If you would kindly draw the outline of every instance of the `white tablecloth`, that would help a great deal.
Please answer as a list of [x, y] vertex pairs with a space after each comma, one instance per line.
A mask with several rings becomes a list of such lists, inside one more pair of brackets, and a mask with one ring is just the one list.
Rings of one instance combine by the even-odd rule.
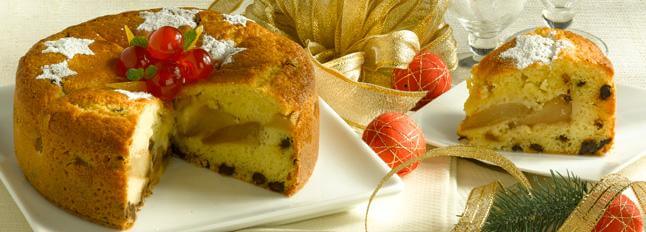
[[[477, 162], [461, 159], [441, 158], [426, 161], [414, 172], [405, 177], [406, 188], [401, 194], [377, 200], [371, 213], [370, 229], [374, 231], [447, 231], [457, 220], [457, 215], [461, 212], [469, 191], [474, 187], [499, 179], [504, 183], [513, 183], [512, 178], [498, 170]], [[4, 0], [0, 2], [0, 15], [3, 20], [0, 41], [0, 86], [13, 84], [18, 60], [38, 40], [72, 25], [103, 15], [122, 11], [165, 6], [191, 6], [207, 8], [211, 1], [161, 1], [157, 0], [139, 1], [115, 0], [111, 1], [72, 1], [68, 0], [52, 1]], [[614, 0], [580, 1], [576, 8], [579, 12], [572, 27], [590, 32], [600, 37], [608, 44], [610, 57], [616, 70], [616, 81], [646, 88], [646, 80], [643, 76], [646, 72], [646, 48], [643, 44], [646, 40], [646, 3], [639, 0], [618, 1]], [[254, 231], [300, 231], [304, 230], [355, 231], [363, 230], [363, 215], [365, 204], [350, 211], [314, 219], [282, 225], [271, 225], [248, 229]], [[0, 231], [29, 231], [30, 227], [4, 187], [0, 188]], [[529, 0], [522, 16], [504, 32], [508, 34], [530, 27], [542, 25], [540, 14], [542, 6], [538, 0]], [[447, 22], [453, 26], [456, 38], [460, 45], [459, 53], [467, 52], [466, 43], [466, 33], [451, 15], [446, 15]], [[646, 180], [646, 172], [641, 170], [646, 166], [646, 158], [625, 169], [625, 173], [634, 180]], [[458, 81], [467, 75], [468, 69], [459, 69], [454, 72], [454, 79]]]

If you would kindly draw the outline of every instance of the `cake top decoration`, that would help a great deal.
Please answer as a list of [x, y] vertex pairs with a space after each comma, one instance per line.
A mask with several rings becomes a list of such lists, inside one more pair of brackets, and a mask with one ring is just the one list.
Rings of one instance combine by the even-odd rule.
[[237, 14], [239, 15], [236, 15], [222, 14], [224, 18], [224, 20], [228, 22], [233, 25], [241, 25], [246, 26], [246, 23], [249, 21], [254, 21], [249, 19], [244, 16]]
[[246, 48], [242, 48], [236, 47], [234, 41], [230, 40], [219, 40], [211, 36], [204, 34], [203, 39], [202, 46], [201, 48], [208, 52], [212, 59], [222, 61], [222, 64], [225, 64], [233, 62], [232, 56], [239, 52], [246, 50]]
[[153, 31], [158, 29], [164, 26], [171, 26], [177, 28], [184, 25], [187, 25], [193, 28], [197, 26], [194, 19], [199, 10], [191, 9], [169, 8], [163, 8], [157, 12], [153, 12], [145, 11], [140, 13], [140, 15], [145, 21], [137, 27], [138, 30]]
[[538, 35], [521, 35], [516, 38], [516, 43], [515, 47], [510, 48], [500, 54], [500, 58], [506, 58], [513, 59], [517, 68], [520, 69], [524, 69], [534, 63], [539, 62], [545, 64], [550, 64], [559, 54], [562, 49], [575, 46], [570, 40], [557, 40], [552, 37], [545, 37]]
[[153, 96], [150, 94], [146, 92], [140, 92], [142, 91], [134, 92], [133, 92], [121, 89], [115, 89], [114, 91], [122, 94], [128, 97], [128, 100], [132, 101], [140, 99], [151, 99]]
[[70, 69], [69, 70], [68, 64], [66, 59], [65, 61], [55, 64], [46, 65], [42, 67], [42, 74], [41, 74], [35, 78], [38, 79], [47, 79], [51, 80], [51, 82], [59, 86], [61, 86], [62, 81], [64, 77], [75, 75], [78, 73], [74, 71]]
[[71, 37], [67, 37], [56, 40], [43, 42], [46, 47], [42, 52], [45, 53], [60, 53], [64, 55], [69, 59], [71, 59], [77, 54], [90, 55], [94, 55], [93, 51], [88, 46], [95, 41], [90, 39], [82, 39]]

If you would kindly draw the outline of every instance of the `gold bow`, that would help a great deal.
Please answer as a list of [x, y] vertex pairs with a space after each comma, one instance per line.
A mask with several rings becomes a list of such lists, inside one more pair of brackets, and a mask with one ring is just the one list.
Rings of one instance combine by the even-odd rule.
[[[457, 65], [456, 43], [452, 36], [451, 28], [443, 22], [443, 16], [448, 4], [446, 0], [397, 1], [393, 0], [355, 0], [351, 1], [335, 0], [326, 1], [308, 0], [257, 0], [245, 9], [244, 15], [270, 30], [283, 35], [298, 43], [308, 51], [314, 64], [318, 93], [333, 109], [351, 125], [362, 128], [378, 115], [390, 111], [407, 112], [427, 93], [423, 91], [413, 92], [395, 90], [391, 88], [391, 76], [393, 68], [405, 68], [421, 49], [427, 49], [441, 56], [451, 70]], [[209, 8], [226, 14], [241, 9], [243, 0], [216, 0]]]

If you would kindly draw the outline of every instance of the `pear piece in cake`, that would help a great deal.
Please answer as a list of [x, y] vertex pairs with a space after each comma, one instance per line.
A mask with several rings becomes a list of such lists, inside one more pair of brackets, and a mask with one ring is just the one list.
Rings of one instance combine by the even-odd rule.
[[472, 79], [467, 81], [469, 96], [464, 105], [466, 117], [459, 127], [457, 132], [462, 143], [499, 150], [536, 153], [549, 153], [595, 155], [601, 155], [608, 151], [613, 144], [615, 121], [615, 86], [613, 82], [613, 68], [609, 60], [592, 42], [581, 36], [571, 32], [557, 29], [539, 28], [531, 32], [519, 36], [507, 42], [486, 56], [472, 71]]

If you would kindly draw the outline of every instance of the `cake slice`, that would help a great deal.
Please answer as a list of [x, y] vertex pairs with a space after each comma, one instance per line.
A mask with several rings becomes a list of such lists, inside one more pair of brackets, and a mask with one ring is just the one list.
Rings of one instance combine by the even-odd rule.
[[[32, 140], [34, 144], [17, 144], [16, 150], [35, 149], [34, 157], [19, 156], [19, 162], [35, 172], [26, 172], [25, 175], [38, 191], [54, 203], [65, 206], [68, 211], [99, 223], [118, 228], [128, 228], [134, 223], [138, 209], [142, 206], [144, 197], [151, 193], [151, 189], [158, 181], [167, 158], [172, 119], [162, 102], [145, 93], [137, 93], [120, 90], [106, 90], [87, 89], [78, 91], [58, 99], [52, 106], [51, 113], [42, 120], [42, 134]], [[16, 126], [27, 125], [18, 122]], [[29, 130], [25, 127], [20, 129]]]
[[466, 144], [500, 150], [523, 152], [593, 155], [602, 155], [612, 146], [615, 126], [615, 86], [613, 82], [613, 69], [611, 63], [593, 43], [583, 37], [568, 31], [545, 28], [539, 28], [532, 32], [520, 36], [507, 42], [486, 56], [472, 71], [472, 78], [466, 82], [470, 95], [464, 105], [466, 117], [458, 129], [459, 140]]

